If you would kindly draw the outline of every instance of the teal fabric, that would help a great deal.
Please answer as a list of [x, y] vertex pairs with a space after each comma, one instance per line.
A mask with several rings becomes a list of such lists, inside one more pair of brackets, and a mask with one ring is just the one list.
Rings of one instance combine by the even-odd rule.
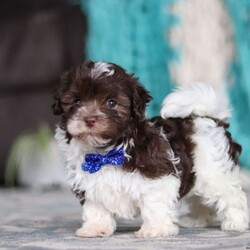
[[87, 14], [88, 24], [87, 57], [92, 60], [97, 61], [101, 60], [114, 62], [127, 69], [128, 72], [133, 73], [140, 78], [140, 80], [150, 92], [154, 99], [149, 105], [147, 112], [148, 116], [159, 115], [162, 100], [171, 89], [173, 85], [168, 68], [169, 62], [177, 57], [177, 51], [171, 49], [167, 39], [167, 30], [178, 21], [170, 12], [170, 7], [174, 0], [81, 0], [83, 11]]
[[[104, 60], [113, 62], [120, 65], [136, 75], [151, 93], [154, 99], [148, 107], [148, 116], [158, 115], [163, 98], [168, 94], [174, 85], [170, 77], [170, 73], [168, 69], [169, 64], [174, 60], [178, 59], [178, 50], [171, 47], [167, 38], [167, 32], [169, 28], [178, 23], [178, 19], [170, 13], [170, 6], [177, 1], [171, 0], [80, 0], [84, 12], [86, 13], [88, 21], [88, 36], [86, 53], [88, 58], [95, 61]], [[236, 56], [229, 71], [231, 82], [231, 86], [228, 90], [233, 111], [233, 116], [230, 129], [234, 137], [243, 147], [243, 153], [241, 157], [241, 165], [246, 166], [250, 169], [250, 157], [247, 156], [250, 151], [250, 68], [250, 0], [225, 0], [234, 28], [236, 52]]]
[[250, 0], [242, 0], [238, 1], [232, 0], [226, 0], [227, 7], [234, 27], [235, 51], [236, 56], [229, 73], [232, 83], [229, 89], [229, 94], [232, 106], [233, 112], [233, 117], [231, 120], [231, 131], [234, 137], [243, 147], [243, 152], [241, 158], [241, 165], [246, 167], [250, 169], [250, 108]]

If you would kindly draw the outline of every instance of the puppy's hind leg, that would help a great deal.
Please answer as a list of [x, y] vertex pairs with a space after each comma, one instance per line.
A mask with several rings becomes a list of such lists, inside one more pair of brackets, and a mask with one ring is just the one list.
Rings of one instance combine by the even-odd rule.
[[170, 175], [158, 180], [154, 180], [155, 184], [148, 191], [148, 192], [143, 194], [139, 205], [140, 207], [143, 223], [139, 231], [135, 233], [135, 237], [141, 237], [145, 238], [152, 237], [163, 237], [174, 236], [178, 234], [179, 230], [178, 226], [174, 223], [177, 223], [177, 214], [176, 205], [178, 200], [180, 181], [179, 179], [171, 175]]
[[[221, 227], [222, 230], [227, 231], [244, 231], [248, 228], [249, 218], [249, 214], [247, 206], [247, 201], [245, 193], [243, 192], [238, 184], [236, 184], [236, 180], [232, 180], [228, 175], [222, 176], [221, 174], [221, 183], [216, 185], [212, 180], [206, 180], [202, 179], [197, 182], [197, 189], [196, 193], [201, 196], [204, 202], [208, 206], [216, 206], [217, 212], [221, 212], [223, 217]], [[231, 181], [235, 181], [235, 183], [230, 183]]]
[[194, 188], [194, 193], [202, 198], [205, 205], [211, 206], [215, 206], [218, 212], [222, 212], [223, 218], [221, 226], [222, 230], [231, 231], [244, 231], [248, 228], [249, 218], [246, 195], [242, 190], [239, 181], [239, 167], [237, 166], [229, 153], [230, 145], [224, 129], [223, 127], [218, 127], [214, 121], [208, 118], [197, 118], [195, 121], [195, 133], [192, 138], [196, 145], [194, 152], [194, 169], [196, 176], [196, 180]]

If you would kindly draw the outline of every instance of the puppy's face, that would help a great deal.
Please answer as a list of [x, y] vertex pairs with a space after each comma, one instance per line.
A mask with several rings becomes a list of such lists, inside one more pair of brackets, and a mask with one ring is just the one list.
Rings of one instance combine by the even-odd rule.
[[63, 76], [61, 86], [56, 96], [53, 108], [55, 114], [62, 114], [61, 128], [67, 131], [72, 137], [82, 141], [84, 143], [94, 147], [105, 147], [116, 143], [126, 132], [133, 124], [145, 119], [145, 110], [146, 104], [151, 98], [143, 87], [138, 83], [137, 79], [128, 74], [120, 67], [111, 63], [101, 62], [96, 63], [89, 61], [79, 67], [68, 72]]

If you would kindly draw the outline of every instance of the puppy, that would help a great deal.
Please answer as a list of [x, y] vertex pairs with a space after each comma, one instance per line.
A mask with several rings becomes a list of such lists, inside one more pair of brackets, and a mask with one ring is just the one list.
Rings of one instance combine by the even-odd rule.
[[116, 228], [115, 216], [131, 219], [140, 215], [143, 222], [139, 231], [134, 234], [138, 237], [165, 237], [178, 235], [178, 215], [176, 207], [179, 199], [189, 194], [189, 200], [193, 201], [190, 214], [181, 218], [179, 224], [185, 226], [206, 226], [210, 224], [217, 212], [221, 212], [223, 216], [221, 228], [227, 231], [245, 231], [248, 227], [248, 212], [246, 196], [240, 186], [238, 176], [239, 168], [237, 164], [241, 146], [233, 141], [230, 134], [227, 130], [228, 125], [225, 120], [230, 114], [221, 99], [212, 88], [204, 84], [194, 84], [188, 87], [178, 89], [166, 97], [161, 112], [161, 117], [156, 117], [148, 120], [145, 115], [146, 104], [151, 100], [151, 96], [133, 75], [129, 74], [122, 68], [112, 63], [87, 61], [80, 66], [67, 72], [63, 77], [61, 85], [55, 97], [53, 108], [56, 115], [61, 115], [61, 121], [56, 130], [56, 138], [67, 163], [68, 177], [71, 188], [76, 194], [82, 205], [83, 226], [75, 232], [77, 236], [86, 237], [109, 236], [113, 234]]

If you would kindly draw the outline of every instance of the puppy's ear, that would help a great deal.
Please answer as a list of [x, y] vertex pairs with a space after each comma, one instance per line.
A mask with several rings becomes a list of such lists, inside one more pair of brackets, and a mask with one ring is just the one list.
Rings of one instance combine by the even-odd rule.
[[52, 106], [52, 110], [55, 115], [59, 115], [63, 114], [63, 110], [61, 106], [60, 100], [61, 99], [57, 98]]
[[136, 82], [133, 94], [133, 104], [132, 110], [135, 117], [139, 120], [143, 120], [145, 117], [146, 104], [152, 100], [152, 97], [150, 96], [148, 91], [140, 84], [139, 84], [137, 80]]
[[69, 80], [70, 72], [66, 72], [62, 74], [61, 78], [60, 85], [54, 97], [55, 102], [52, 105], [52, 110], [55, 115], [60, 115], [64, 113], [61, 103], [61, 97], [62, 95], [68, 87], [69, 85]]

